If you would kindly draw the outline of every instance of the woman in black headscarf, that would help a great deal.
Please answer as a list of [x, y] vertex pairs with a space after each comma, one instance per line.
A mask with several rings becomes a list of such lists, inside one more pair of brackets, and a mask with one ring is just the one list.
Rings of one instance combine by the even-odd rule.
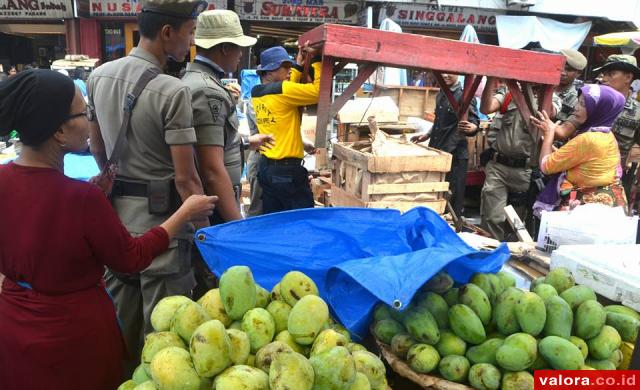
[[193, 217], [211, 214], [215, 197], [195, 195], [187, 199], [180, 209], [165, 222], [137, 238], [132, 238], [119, 220], [102, 190], [96, 185], [67, 178], [63, 173], [63, 161], [65, 153], [84, 150], [87, 144], [89, 111], [80, 92], [71, 79], [50, 70], [30, 70], [0, 84], [0, 136], [17, 129], [24, 145], [20, 156], [13, 162], [0, 167], [0, 203], [9, 206], [0, 220], [0, 274], [5, 274], [0, 299], [0, 380], [2, 389], [114, 389], [122, 379], [122, 363], [124, 349], [113, 306], [104, 287], [102, 276], [105, 265], [124, 273], [139, 272], [148, 266], [154, 257], [166, 250], [172, 237]]

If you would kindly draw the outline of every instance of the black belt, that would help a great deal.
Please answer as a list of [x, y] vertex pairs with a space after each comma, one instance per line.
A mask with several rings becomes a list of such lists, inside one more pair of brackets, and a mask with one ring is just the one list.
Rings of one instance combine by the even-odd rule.
[[111, 197], [125, 196], [148, 197], [148, 188], [146, 183], [142, 183], [128, 182], [119, 180], [115, 180], [111, 193]]
[[277, 159], [270, 159], [263, 155], [262, 159], [267, 165], [282, 166], [301, 166], [303, 161], [303, 159], [297, 158], [286, 158], [275, 160]]
[[495, 153], [495, 161], [500, 164], [510, 167], [515, 168], [526, 168], [529, 162], [529, 158], [516, 158], [510, 157], [500, 153]]

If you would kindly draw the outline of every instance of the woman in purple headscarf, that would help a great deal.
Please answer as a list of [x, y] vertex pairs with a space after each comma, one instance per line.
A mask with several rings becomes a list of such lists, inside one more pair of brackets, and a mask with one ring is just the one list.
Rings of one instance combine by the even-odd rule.
[[546, 112], [538, 112], [539, 118], [531, 117], [531, 122], [545, 134], [540, 154], [540, 167], [543, 173], [549, 175], [556, 174], [540, 194], [534, 207], [534, 213], [538, 214], [542, 210], [557, 210], [569, 209], [581, 204], [590, 203], [600, 203], [614, 207], [619, 206], [626, 207], [626, 197], [619, 181], [621, 173], [619, 149], [615, 138], [611, 131], [611, 126], [624, 107], [625, 99], [623, 95], [608, 86], [598, 85], [586, 85], [579, 90], [579, 98], [573, 114], [577, 122], [581, 124], [574, 137], [558, 150], [553, 151], [554, 136], [557, 124], [550, 120]]

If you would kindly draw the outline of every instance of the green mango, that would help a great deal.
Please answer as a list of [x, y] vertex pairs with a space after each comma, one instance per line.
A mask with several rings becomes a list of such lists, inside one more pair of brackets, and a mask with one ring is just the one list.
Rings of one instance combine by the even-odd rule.
[[539, 277], [530, 282], [530, 291], [533, 291], [537, 285], [542, 283], [546, 283], [545, 277]]
[[254, 307], [265, 308], [269, 304], [271, 299], [270, 292], [265, 289], [261, 286], [257, 284], [256, 285], [256, 306]]
[[271, 293], [271, 301], [276, 301], [276, 300], [284, 302], [284, 301], [280, 292], [280, 283], [278, 283], [272, 288]]
[[[459, 291], [459, 302], [467, 306], [473, 310], [481, 321], [484, 326], [488, 325], [491, 320], [491, 303], [486, 293], [481, 288], [474, 284], [470, 283], [461, 287]], [[487, 275], [485, 274], [475, 274], [478, 275]]]
[[[147, 381], [137, 385], [134, 389], [135, 390], [157, 390], [157, 388], [155, 384], [152, 380], [149, 380]], [[207, 379], [205, 378], [204, 378], [205, 380]]]
[[438, 368], [440, 373], [443, 378], [450, 381], [457, 382], [461, 383], [467, 380], [468, 375], [470, 367], [469, 361], [465, 357], [456, 355], [450, 355], [442, 358], [439, 363]]
[[245, 266], [234, 266], [227, 269], [220, 278], [219, 289], [225, 311], [232, 320], [240, 320], [248, 310], [253, 309], [256, 305], [257, 294], [256, 291], [256, 285], [251, 270]]
[[386, 381], [386, 369], [384, 363], [377, 356], [370, 352], [366, 351], [357, 351], [352, 354], [355, 363], [356, 371], [365, 375], [367, 378], [371, 388], [375, 390], [387, 390]]
[[516, 280], [514, 276], [507, 272], [503, 271], [499, 271], [496, 275], [497, 275], [501, 282], [504, 289], [511, 287], [515, 287], [516, 285]]
[[590, 356], [596, 360], [603, 360], [609, 358], [610, 355], [621, 346], [622, 340], [617, 330], [611, 326], [605, 325], [597, 336], [587, 340]]
[[496, 361], [500, 367], [510, 371], [520, 371], [525, 370], [532, 366], [537, 357], [537, 340], [532, 336], [525, 333], [516, 333], [506, 338], [501, 346], [496, 350]]
[[421, 289], [423, 291], [431, 291], [439, 294], [443, 294], [453, 286], [454, 281], [446, 272], [442, 271], [432, 277]]
[[172, 318], [174, 317], [176, 310], [185, 304], [193, 302], [192, 300], [185, 296], [175, 295], [177, 296], [169, 296], [161, 299], [154, 307], [150, 317], [150, 321], [153, 328], [157, 332], [170, 330]]
[[141, 363], [142, 364], [138, 365], [134, 372], [132, 376], [132, 380], [138, 385], [150, 380], [151, 379], [144, 368], [144, 365]]
[[247, 390], [269, 390], [269, 376], [261, 370], [247, 365], [236, 365], [227, 369], [215, 378], [213, 388], [217, 390], [236, 390], [240, 389]]
[[575, 285], [575, 280], [572, 274], [568, 269], [563, 267], [559, 267], [552, 270], [546, 275], [545, 279], [545, 283], [552, 285], [560, 295], [561, 293]]
[[[551, 369], [551, 365], [547, 362], [540, 352], [538, 352], [536, 359], [533, 364], [529, 369], [528, 371], [533, 372], [537, 370]], [[538, 340], [538, 347], [539, 349], [540, 341], [542, 340]]]
[[628, 307], [620, 305], [609, 305], [604, 307], [605, 311], [610, 312], [621, 314], [623, 314], [631, 316], [637, 320], [640, 321], [640, 313], [639, 313], [632, 309]]
[[349, 352], [353, 354], [354, 352], [359, 351], [365, 351], [367, 350], [362, 344], [352, 342], [347, 345], [347, 350], [348, 348]]
[[379, 321], [374, 324], [373, 333], [375, 337], [386, 344], [390, 344], [393, 337], [398, 334], [407, 332], [406, 331], [405, 327], [400, 323], [395, 320], [391, 319], [384, 319]]
[[520, 297], [524, 294], [520, 289], [510, 287], [506, 289], [497, 299], [495, 308], [494, 309], [494, 315], [496, 322], [496, 326], [499, 332], [506, 335], [514, 334], [520, 331], [520, 327], [515, 314], [515, 306]]
[[288, 329], [288, 320], [292, 307], [286, 303], [278, 300], [274, 300], [269, 303], [266, 307], [266, 309], [271, 315], [274, 320], [276, 328], [276, 334]]
[[508, 286], [503, 285], [503, 284], [500, 277], [496, 274], [495, 274], [489, 273], [491, 274], [487, 274], [493, 291], [493, 295], [490, 299], [492, 305], [494, 305], [497, 298]]
[[312, 366], [308, 360], [302, 355], [294, 352], [275, 355], [269, 367], [269, 390], [287, 390], [291, 389], [310, 390], [313, 388], [314, 380], [314, 371]]
[[534, 390], [534, 377], [529, 373], [525, 371], [520, 371], [518, 372], [507, 372], [503, 375], [502, 382], [501, 390]]
[[466, 349], [466, 342], [462, 339], [450, 331], [445, 330], [441, 332], [440, 339], [436, 345], [436, 348], [441, 356], [444, 357], [450, 355], [457, 355], [464, 356]]
[[119, 390], [135, 390], [138, 384], [132, 380], [128, 380], [124, 382], [116, 389]]
[[576, 345], [581, 352], [584, 359], [586, 359], [588, 355], [588, 346], [586, 342], [582, 339], [578, 337], [574, 336], [570, 336], [569, 341]]
[[271, 315], [267, 310], [260, 308], [253, 308], [246, 312], [242, 319], [241, 330], [246, 333], [249, 339], [252, 353], [256, 353], [258, 350], [272, 341], [275, 335], [275, 321]]
[[207, 321], [212, 320], [208, 314], [201, 306], [191, 300], [176, 310], [174, 316], [171, 321], [171, 332], [178, 334], [187, 344], [189, 342], [193, 333], [198, 326]]
[[571, 332], [573, 323], [573, 311], [567, 302], [559, 296], [553, 296], [545, 301], [546, 311], [546, 321], [543, 332], [545, 336], [557, 336], [567, 339], [571, 336]]
[[598, 335], [601, 331], [606, 322], [606, 313], [601, 304], [593, 300], [587, 300], [580, 305], [576, 311], [574, 319], [574, 334], [583, 339], [587, 340]]
[[554, 287], [548, 284], [544, 283], [539, 283], [541, 284], [536, 285], [534, 289], [530, 290], [540, 296], [543, 300], [544, 301], [545, 301], [550, 297], [554, 296], [558, 296], [558, 294]]
[[294, 352], [290, 346], [282, 342], [274, 341], [264, 346], [257, 351], [255, 355], [255, 361], [253, 365], [256, 368], [260, 369], [268, 374], [270, 371], [270, 367], [275, 357], [281, 354], [289, 354]]
[[391, 314], [392, 309], [390, 307], [383, 303], [378, 303], [375, 307], [373, 313], [373, 317], [375, 322], [382, 321], [380, 320], [387, 319], [391, 319], [393, 318]]
[[[391, 341], [391, 350], [394, 354], [402, 359], [406, 359], [407, 353], [411, 346], [416, 345], [416, 340], [412, 338], [409, 334], [403, 333], [394, 335]], [[442, 341], [442, 333], [441, 337], [440, 341]]]
[[554, 369], [561, 370], [577, 370], [584, 365], [584, 358], [579, 348], [570, 341], [564, 338], [556, 336], [547, 336], [539, 342], [539, 352], [544, 358]]
[[357, 372], [356, 375], [354, 382], [348, 390], [371, 390], [371, 387], [367, 377], [363, 373]]
[[635, 344], [640, 326], [640, 321], [628, 315], [611, 312], [607, 312], [606, 324], [611, 326], [615, 328], [619, 333], [623, 341], [629, 342]]
[[218, 288], [210, 290], [197, 301], [197, 302], [209, 315], [211, 319], [218, 320], [226, 327], [229, 327], [233, 321], [227, 314], [224, 307], [220, 293]]
[[468, 378], [469, 382], [474, 389], [481, 390], [496, 390], [500, 388], [501, 380], [501, 375], [499, 370], [493, 365], [485, 363], [479, 363], [470, 367]]
[[150, 365], [150, 370], [151, 376], [155, 384], [161, 389], [200, 390], [201, 380], [196, 371], [193, 365], [189, 352], [179, 347], [169, 347], [163, 349], [156, 354], [153, 358]]
[[444, 293], [443, 297], [447, 303], [449, 307], [459, 303], [459, 288], [451, 288], [445, 293]]
[[504, 340], [497, 338], [493, 338], [495, 339], [490, 339], [479, 345], [472, 347], [468, 349], [465, 356], [467, 357], [472, 364], [486, 363], [494, 365], [497, 365], [496, 356], [497, 350], [504, 344]]
[[[499, 283], [499, 279], [495, 275], [483, 273], [477, 273], [472, 276], [469, 282], [477, 286], [484, 291], [490, 303], [490, 304], [494, 304], [496, 299], [498, 295], [496, 289], [496, 280], [497, 279]], [[500, 283], [500, 287], [503, 291], [502, 285]], [[495, 280], [492, 276], [496, 278]]]
[[545, 303], [539, 295], [531, 292], [525, 292], [518, 300], [514, 308], [515, 316], [522, 331], [531, 335], [536, 336], [541, 333], [544, 328], [546, 320], [546, 310]]
[[280, 293], [284, 301], [292, 307], [303, 297], [309, 295], [313, 295], [317, 296], [319, 295], [317, 286], [313, 280], [303, 273], [298, 271], [290, 271], [284, 276], [280, 282]]
[[233, 365], [242, 365], [246, 363], [250, 354], [250, 341], [248, 335], [244, 332], [240, 330], [234, 329], [227, 329], [227, 334], [229, 337], [231, 343], [230, 358]]
[[295, 342], [294, 338], [291, 335], [286, 329], [275, 336], [274, 341], [278, 341], [288, 345], [294, 351], [300, 354], [306, 355], [305, 347]]
[[592, 368], [596, 370], [616, 370], [616, 368], [615, 364], [611, 361], [606, 359], [604, 360], [598, 360], [587, 358], [585, 362], [585, 365]]
[[141, 362], [148, 376], [151, 376], [150, 364], [154, 356], [160, 351], [168, 347], [178, 347], [187, 350], [186, 346], [182, 339], [176, 333], [165, 331], [153, 332], [146, 335], [144, 346], [141, 353]]
[[330, 349], [336, 346], [342, 346], [346, 347], [349, 342], [345, 336], [339, 333], [332, 329], [326, 329], [321, 332], [314, 341], [310, 352], [310, 356], [317, 354]]
[[329, 312], [327, 304], [319, 297], [315, 295], [306, 295], [299, 300], [291, 310], [288, 321], [288, 330], [291, 335], [298, 344], [307, 345], [311, 345], [324, 326], [329, 318]]
[[612, 353], [607, 360], [611, 361], [615, 366], [617, 368], [621, 365], [624, 359], [623, 352], [619, 349], [618, 349]]
[[449, 310], [449, 314], [450, 326], [454, 333], [465, 341], [472, 344], [479, 344], [485, 341], [486, 337], [485, 330], [480, 319], [472, 309], [463, 304], [459, 304], [452, 306]]
[[436, 321], [440, 329], [447, 329], [449, 326], [448, 312], [449, 306], [443, 297], [433, 292], [428, 292], [421, 296], [418, 302], [416, 302], [417, 306], [426, 308], [432, 314]]
[[582, 285], [576, 285], [564, 291], [559, 296], [566, 301], [570, 306], [572, 310], [576, 310], [582, 303], [588, 300], [597, 300], [596, 294], [590, 287]]
[[340, 324], [336, 322], [335, 322], [330, 326], [330, 330], [331, 329], [342, 335], [346, 338], [347, 342], [347, 343], [351, 342], [351, 336], [349, 332], [345, 327]]
[[352, 385], [355, 380], [357, 370], [354, 359], [345, 347], [338, 346], [313, 356], [309, 360], [314, 369], [315, 377], [313, 390], [348, 389]]
[[428, 373], [434, 370], [439, 365], [440, 357], [437, 351], [433, 346], [424, 344], [416, 344], [410, 348], [407, 354], [407, 362], [412, 369], [418, 373]]
[[439, 341], [440, 334], [437, 321], [428, 309], [418, 306], [408, 312], [403, 319], [403, 323], [410, 335], [418, 342], [434, 345]]
[[213, 377], [232, 365], [231, 355], [231, 341], [222, 322], [215, 320], [210, 320], [200, 325], [193, 333], [190, 343], [190, 352], [194, 367], [199, 376], [209, 378]]

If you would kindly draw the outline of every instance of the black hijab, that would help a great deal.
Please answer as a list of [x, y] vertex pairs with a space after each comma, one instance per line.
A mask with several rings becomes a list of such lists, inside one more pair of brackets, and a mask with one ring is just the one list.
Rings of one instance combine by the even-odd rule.
[[54, 134], [69, 115], [70, 107], [75, 94], [75, 85], [72, 79], [55, 71], [39, 69], [20, 72], [14, 77], [5, 81], [0, 82], [0, 135], [7, 135], [13, 130], [17, 130], [20, 135], [20, 140], [26, 145], [32, 146], [41, 144]]

